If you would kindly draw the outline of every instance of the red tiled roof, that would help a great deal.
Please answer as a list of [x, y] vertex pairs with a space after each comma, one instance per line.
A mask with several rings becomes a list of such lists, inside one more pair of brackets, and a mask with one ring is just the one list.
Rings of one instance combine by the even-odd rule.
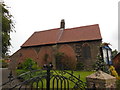
[[60, 28], [59, 28], [48, 30], [36, 32], [20, 47], [23, 47], [34, 46], [41, 45], [52, 44], [61, 43], [70, 42], [81, 41], [94, 40], [98, 40], [102, 39], [100, 32], [99, 25], [97, 24], [93, 25], [85, 26], [73, 28], [68, 29], [60, 30]]

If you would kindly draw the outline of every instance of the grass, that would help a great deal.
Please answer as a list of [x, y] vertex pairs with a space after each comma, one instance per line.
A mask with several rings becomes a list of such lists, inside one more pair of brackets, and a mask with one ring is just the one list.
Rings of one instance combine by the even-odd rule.
[[[86, 82], [86, 76], [90, 75], [91, 74], [94, 73], [93, 71], [73, 71], [73, 75], [78, 78], [80, 76], [80, 79], [81, 81]], [[75, 83], [72, 82], [72, 81], [69, 80], [69, 85], [71, 89], [72, 87], [74, 87]], [[68, 74], [67, 73], [64, 75], [66, 78], [69, 78], [71, 75]], [[77, 82], [77, 79], [73, 78], [73, 80], [74, 82]], [[53, 83], [51, 78], [51, 87], [52, 87], [52, 84]], [[56, 87], [56, 82], [57, 82], [57, 80], [55, 81], [55, 87]], [[72, 73], [71, 71], [66, 71], [70, 73]], [[58, 73], [59, 71], [57, 71]], [[62, 86], [64, 86], [63, 84]], [[59, 86], [61, 86], [59, 85]], [[64, 83], [63, 83], [64, 84]]]
[[[75, 77], [79, 77], [80, 75], [80, 80], [84, 82], [86, 82], [86, 76], [90, 75], [91, 74], [95, 72], [92, 71], [73, 71], [73, 74]], [[43, 81], [43, 88], [47, 87], [46, 86], [46, 80], [45, 79], [41, 80]], [[52, 74], [56, 75], [59, 74], [60, 71], [59, 70], [54, 70], [56, 71]], [[17, 70], [18, 75], [19, 74], [27, 71], [21, 70]], [[53, 85], [52, 82], [53, 84], [53, 77], [50, 81], [50, 85], [51, 83], [50, 87], [54, 86]], [[70, 75], [66, 73], [66, 74], [63, 75], [67, 78], [69, 78], [70, 76], [72, 75]], [[74, 85], [74, 83], [70, 81], [69, 85], [70, 83], [70, 87], [73, 87]], [[40, 81], [38, 84], [39, 87], [42, 87], [42, 83]], [[56, 78], [54, 82], [56, 83], [54, 84], [56, 88], [57, 82]], [[37, 83], [33, 83], [33, 87], [36, 87], [37, 85]], [[68, 73], [72, 73], [70, 70], [67, 70]], [[72, 80], [76, 82], [77, 80], [74, 78], [73, 79], [75, 80]], [[28, 79], [28, 76], [26, 76], [25, 79]], [[64, 83], [61, 85], [64, 86]], [[35, 73], [33, 76], [33, 78], [35, 74], [36, 75]], [[45, 72], [45, 70], [42, 71]], [[51, 71], [52, 73], [52, 70]], [[38, 72], [37, 71], [37, 73], [38, 73]], [[59, 86], [60, 86], [60, 85], [59, 84]]]
[[[79, 77], [80, 74], [80, 80], [83, 80], [81, 81], [86, 82], [86, 76], [90, 75], [91, 74], [95, 72], [93, 71], [73, 71], [73, 75], [77, 77]], [[71, 76], [68, 74], [63, 75], [66, 77], [67, 77]], [[71, 73], [72, 72], [68, 70], [67, 72]], [[58, 70], [57, 72], [59, 72]]]
[[[77, 77], [80, 75], [80, 80], [83, 80], [81, 81], [86, 82], [86, 78], [85, 77], [95, 72], [93, 71], [73, 71], [73, 75]], [[25, 70], [17, 69], [16, 71], [17, 75], [19, 75], [28, 71], [29, 70]], [[59, 75], [59, 71], [57, 69], [56, 71], [55, 69], [56, 73], [55, 72], [53, 73], [57, 75], [57, 72]], [[67, 74], [63, 75], [66, 77], [69, 77], [69, 75]], [[71, 73], [70, 69], [69, 71], [68, 69], [67, 72]], [[45, 72], [45, 70], [42, 71]], [[37, 71], [37, 73], [38, 73], [38, 72]]]

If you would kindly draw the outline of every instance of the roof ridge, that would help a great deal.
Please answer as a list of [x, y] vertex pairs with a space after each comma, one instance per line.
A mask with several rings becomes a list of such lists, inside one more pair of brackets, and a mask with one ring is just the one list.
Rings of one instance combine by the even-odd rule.
[[34, 33], [44, 32], [54, 30], [61, 29], [59, 28], [52, 28], [54, 29], [50, 29], [39, 31], [35, 31]]
[[93, 26], [99, 26], [99, 24], [95, 24], [91, 25], [88, 25], [76, 27], [71, 28], [67, 28], [64, 30], [68, 30], [72, 29], [81, 28]]
[[[69, 30], [72, 29], [81, 28], [93, 26], [98, 26], [100, 24], [92, 24], [94, 25], [88, 25], [76, 27], [70, 28], [63, 29], [65, 30]], [[35, 31], [35, 33], [44, 32], [48, 31], [55, 30], [59, 29], [60, 31], [60, 28], [52, 28], [54, 29], [50, 29], [39, 31]]]
[[46, 44], [51, 44], [52, 41], [53, 43], [54, 44], [68, 42], [79, 41], [94, 40], [101, 40], [102, 38], [100, 32], [99, 24], [92, 24], [94, 25], [81, 26], [79, 27], [69, 28], [62, 30], [59, 28], [48, 29], [48, 30], [37, 31], [32, 34], [21, 47], [33, 46], [38, 45], [42, 45], [43, 43]]

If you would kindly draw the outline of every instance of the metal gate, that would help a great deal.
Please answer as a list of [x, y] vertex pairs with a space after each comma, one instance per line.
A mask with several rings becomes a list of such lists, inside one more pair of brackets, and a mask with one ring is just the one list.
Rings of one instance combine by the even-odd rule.
[[[86, 83], [80, 80], [80, 74], [77, 78], [73, 73], [73, 71], [63, 70], [54, 70], [52, 69], [53, 65], [51, 65], [53, 64], [45, 65], [43, 70], [33, 70], [22, 74], [15, 78], [12, 77], [12, 71], [10, 74], [8, 78], [9, 78], [9, 81], [5, 83], [4, 83], [1, 85], [2, 87], [8, 84], [11, 86], [6, 89], [13, 90], [17, 88], [19, 90], [27, 90], [25, 89], [32, 90], [44, 90], [44, 89], [48, 90], [52, 89], [53, 90], [59, 89], [64, 90], [68, 90], [72, 89], [83, 90], [86, 88]], [[17, 79], [18, 79], [22, 82], [18, 83], [14, 83], [14, 81]], [[22, 79], [26, 78], [26, 80], [24, 80]]]

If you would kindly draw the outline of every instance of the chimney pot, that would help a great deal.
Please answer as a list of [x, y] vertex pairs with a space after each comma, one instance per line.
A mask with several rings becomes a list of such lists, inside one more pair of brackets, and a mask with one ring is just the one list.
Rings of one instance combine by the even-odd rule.
[[65, 29], [65, 20], [63, 19], [61, 20], [60, 29]]

